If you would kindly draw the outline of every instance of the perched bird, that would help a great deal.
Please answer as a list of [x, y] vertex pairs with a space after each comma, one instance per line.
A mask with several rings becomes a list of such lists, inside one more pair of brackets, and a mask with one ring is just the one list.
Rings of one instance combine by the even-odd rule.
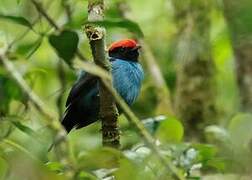
[[[112, 66], [112, 76], [113, 86], [119, 94], [125, 101], [129, 105], [134, 103], [139, 94], [142, 82], [144, 77], [144, 73], [142, 67], [138, 62], [139, 52], [139, 47], [135, 40], [129, 39], [124, 39], [111, 44], [108, 50], [109, 60]], [[100, 101], [99, 96], [98, 81], [98, 77], [85, 72], [82, 72], [72, 88], [66, 102], [66, 110], [63, 118], [61, 123], [65, 128], [68, 133], [74, 128], [81, 128], [87, 126], [92, 123], [99, 119], [99, 107]]]

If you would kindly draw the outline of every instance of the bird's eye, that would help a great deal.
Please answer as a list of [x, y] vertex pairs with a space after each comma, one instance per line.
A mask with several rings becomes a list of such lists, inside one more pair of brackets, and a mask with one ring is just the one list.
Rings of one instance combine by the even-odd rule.
[[120, 52], [124, 52], [125, 51], [125, 47], [121, 47], [120, 50]]

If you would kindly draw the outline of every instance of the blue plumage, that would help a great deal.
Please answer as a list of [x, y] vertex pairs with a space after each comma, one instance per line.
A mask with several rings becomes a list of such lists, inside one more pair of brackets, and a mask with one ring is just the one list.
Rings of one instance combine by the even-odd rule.
[[117, 59], [113, 61], [112, 62], [112, 68], [113, 86], [126, 102], [126, 103], [130, 105], [135, 102], [135, 101], [139, 94], [141, 86], [142, 81], [144, 77], [144, 73], [142, 67], [138, 62], [134, 62], [122, 60], [121, 59]]
[[[66, 105], [67, 109], [64, 117], [61, 124], [65, 127], [68, 132], [74, 127], [79, 128], [86, 126], [98, 120], [99, 110], [99, 103], [100, 105], [99, 97], [98, 82], [98, 78], [90, 74], [86, 73], [82, 71], [79, 76], [71, 91], [67, 100]], [[141, 65], [136, 61], [131, 61], [115, 58], [110, 58], [112, 66], [112, 73], [113, 85], [116, 90], [119, 94], [126, 102], [129, 106], [134, 103], [139, 94], [142, 82], [144, 77], [144, 73]]]

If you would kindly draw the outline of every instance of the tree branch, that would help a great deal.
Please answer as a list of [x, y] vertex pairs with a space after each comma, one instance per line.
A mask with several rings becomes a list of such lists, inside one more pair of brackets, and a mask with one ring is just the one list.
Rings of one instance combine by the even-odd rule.
[[151, 75], [152, 79], [152, 81], [156, 89], [156, 93], [158, 98], [159, 105], [158, 103], [157, 109], [157, 113], [163, 114], [174, 115], [174, 112], [171, 101], [170, 91], [166, 84], [165, 80], [154, 56], [149, 46], [143, 39], [140, 40], [141, 45], [143, 48], [143, 53], [144, 59], [147, 65], [147, 67]]
[[56, 130], [60, 127], [59, 123], [53, 123], [51, 122], [55, 120], [56, 114], [53, 114], [45, 105], [39, 97], [35, 94], [22, 77], [22, 76], [16, 69], [12, 63], [4, 55], [0, 55], [0, 59], [4, 66], [7, 71], [11, 74], [13, 78], [17, 83], [25, 94], [30, 100], [31, 102], [36, 108], [39, 111], [47, 118], [51, 127]]
[[67, 16], [68, 22], [71, 22], [72, 20], [72, 10], [70, 5], [70, 1], [68, 0], [61, 0], [61, 3], [63, 7], [65, 10]]
[[60, 28], [49, 15], [43, 7], [41, 3], [36, 0], [31, 0], [31, 1], [34, 5], [39, 13], [47, 20], [49, 24], [57, 30], [60, 30]]
[[65, 137], [66, 137], [66, 133], [65, 131], [60, 124], [60, 120], [59, 122], [56, 117], [57, 117], [56, 113], [50, 111], [40, 98], [36, 95], [23, 78], [22, 76], [17, 70], [14, 66], [12, 62], [4, 55], [0, 55], [0, 63], [1, 61], [4, 67], [10, 74], [17, 83], [22, 90], [25, 95], [27, 96], [30, 101], [40, 113], [44, 116], [48, 126], [56, 133], [56, 138], [57, 143], [61, 142], [60, 147], [55, 150], [58, 150], [58, 155], [61, 162], [67, 167], [66, 176], [70, 178], [73, 177], [74, 171], [72, 171], [74, 167], [72, 162], [68, 155], [68, 144]]
[[[100, 107], [100, 118], [102, 122], [102, 133], [103, 145], [112, 147], [119, 148], [120, 144], [120, 136], [117, 123], [118, 114], [115, 102], [113, 97], [102, 83], [99, 83]], [[106, 57], [105, 50], [105, 29], [101, 27], [90, 25], [86, 25], [85, 30], [87, 36], [89, 40], [92, 53], [95, 63], [102, 68], [107, 71], [108, 71], [111, 76], [111, 65]], [[104, 4], [103, 0], [88, 0], [88, 18], [89, 22], [103, 20], [104, 12]], [[109, 84], [108, 85], [112, 87], [112, 82], [111, 78], [105, 81]]]
[[[46, 11], [43, 7], [41, 3], [36, 0], [30, 0], [34, 5], [39, 13], [44, 17], [53, 28], [55, 28], [56, 31], [60, 31], [60, 27], [57, 24]], [[82, 53], [81, 53], [79, 49], [77, 49], [76, 54], [78, 58], [84, 61], [87, 61], [87, 57], [86, 59]]]

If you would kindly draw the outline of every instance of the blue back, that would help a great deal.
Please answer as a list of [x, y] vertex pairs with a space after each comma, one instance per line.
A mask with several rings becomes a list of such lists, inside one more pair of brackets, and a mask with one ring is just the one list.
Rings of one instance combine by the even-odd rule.
[[128, 61], [117, 59], [113, 61], [112, 62], [112, 70], [113, 86], [126, 102], [126, 103], [130, 105], [134, 102], [138, 96], [141, 88], [141, 84], [144, 78], [144, 73], [141, 65], [137, 62]]

